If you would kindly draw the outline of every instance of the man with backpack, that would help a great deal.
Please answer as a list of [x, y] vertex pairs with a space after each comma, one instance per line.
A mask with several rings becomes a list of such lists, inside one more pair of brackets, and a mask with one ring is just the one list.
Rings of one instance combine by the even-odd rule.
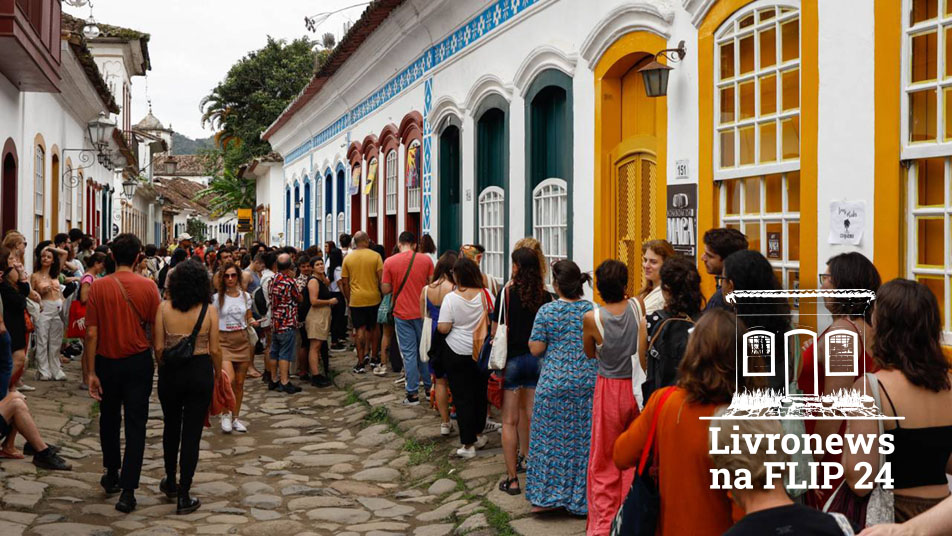
[[729, 310], [730, 308], [724, 299], [720, 286], [720, 277], [723, 272], [724, 260], [734, 252], [748, 249], [748, 242], [746, 236], [736, 229], [722, 228], [715, 228], [707, 231], [703, 236], [704, 252], [701, 258], [709, 275], [714, 275], [717, 279], [717, 290], [708, 301], [704, 311], [719, 308]]
[[263, 267], [260, 278], [260, 287], [252, 293], [253, 301], [253, 313], [260, 321], [259, 325], [262, 330], [262, 339], [264, 343], [265, 369], [262, 375], [262, 381], [269, 385], [275, 380], [270, 372], [277, 364], [276, 360], [271, 358], [270, 349], [272, 341], [272, 336], [270, 306], [270, 297], [271, 285], [275, 276], [277, 256], [273, 251], [259, 253]]

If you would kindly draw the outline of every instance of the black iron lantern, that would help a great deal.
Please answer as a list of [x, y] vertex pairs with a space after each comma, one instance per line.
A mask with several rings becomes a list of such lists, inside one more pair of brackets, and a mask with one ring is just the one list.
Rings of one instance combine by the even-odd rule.
[[659, 52], [655, 55], [652, 61], [638, 70], [642, 73], [646, 93], [648, 97], [659, 97], [666, 96], [670, 71], [674, 68], [661, 63], [657, 60], [662, 56], [670, 62], [678, 63], [683, 60], [686, 54], [685, 42], [682, 40], [676, 49], [666, 49]]

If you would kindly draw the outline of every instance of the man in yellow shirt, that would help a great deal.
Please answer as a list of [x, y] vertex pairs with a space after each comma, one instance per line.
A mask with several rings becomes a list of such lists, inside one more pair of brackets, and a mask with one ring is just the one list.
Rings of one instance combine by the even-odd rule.
[[353, 236], [353, 248], [343, 261], [340, 284], [341, 289], [350, 308], [352, 324], [356, 331], [357, 363], [353, 370], [357, 375], [365, 372], [364, 366], [369, 362], [370, 356], [378, 353], [376, 332], [377, 328], [377, 314], [381, 300], [380, 285], [383, 269], [383, 260], [379, 254], [369, 248], [370, 239], [366, 232], [360, 231]]

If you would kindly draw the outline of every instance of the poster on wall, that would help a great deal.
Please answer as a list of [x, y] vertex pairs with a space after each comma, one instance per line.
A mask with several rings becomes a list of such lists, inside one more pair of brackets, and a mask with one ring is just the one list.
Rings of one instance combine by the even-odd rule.
[[830, 244], [849, 245], [860, 245], [865, 229], [865, 201], [831, 201], [830, 206], [830, 232], [828, 240]]
[[678, 253], [696, 260], [697, 244], [696, 236], [697, 222], [697, 184], [682, 184], [674, 185], [668, 184], [667, 189], [667, 239]]
[[420, 146], [419, 142], [416, 142], [408, 148], [407, 155], [406, 186], [409, 189], [415, 189], [420, 187], [421, 167], [421, 161], [419, 152]]
[[780, 232], [767, 232], [767, 259], [782, 259], [782, 236]]
[[373, 186], [376, 179], [377, 169], [377, 159], [375, 158], [370, 161], [368, 168], [367, 177], [365, 191], [365, 195], [369, 195], [373, 189]]
[[350, 185], [348, 189], [348, 195], [357, 195], [359, 191], [360, 180], [361, 176], [360, 174], [361, 168], [359, 164], [352, 167], [351, 178]]

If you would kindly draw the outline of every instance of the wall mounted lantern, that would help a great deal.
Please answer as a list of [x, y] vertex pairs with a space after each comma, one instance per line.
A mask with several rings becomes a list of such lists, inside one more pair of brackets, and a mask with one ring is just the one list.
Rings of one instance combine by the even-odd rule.
[[658, 61], [659, 57], [664, 57], [668, 62], [678, 63], [682, 61], [686, 54], [685, 43], [682, 39], [676, 49], [664, 49], [656, 54], [651, 62], [638, 71], [642, 73], [646, 93], [648, 97], [659, 97], [666, 96], [669, 76], [669, 74], [673, 67], [663, 64]]

